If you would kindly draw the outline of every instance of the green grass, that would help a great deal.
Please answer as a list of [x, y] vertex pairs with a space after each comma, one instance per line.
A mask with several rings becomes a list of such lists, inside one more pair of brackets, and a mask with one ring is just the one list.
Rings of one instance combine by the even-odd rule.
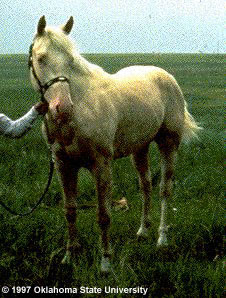
[[[104, 288], [104, 286], [119, 287], [134, 287], [143, 286], [148, 287], [148, 297], [221, 297], [223, 290], [223, 243], [224, 211], [223, 206], [224, 194], [223, 190], [224, 176], [223, 160], [224, 154], [224, 145], [223, 66], [225, 55], [185, 54], [88, 54], [87, 59], [102, 66], [111, 73], [127, 65], [140, 64], [150, 64], [162, 67], [174, 75], [181, 86], [190, 110], [196, 119], [204, 128], [199, 141], [181, 146], [176, 166], [174, 194], [170, 206], [178, 211], [171, 211], [170, 247], [161, 251], [156, 249], [157, 233], [160, 217], [160, 206], [157, 186], [153, 190], [152, 224], [148, 240], [139, 243], [136, 238], [136, 233], [139, 226], [141, 206], [141, 198], [136, 174], [128, 158], [115, 161], [113, 165], [114, 180], [113, 193], [114, 200], [124, 196], [128, 199], [130, 209], [126, 212], [113, 210], [111, 234], [113, 253], [113, 273], [106, 277], [100, 275], [99, 229], [96, 223], [95, 209], [80, 210], [77, 224], [83, 249], [76, 261], [74, 268], [61, 268], [60, 263], [63, 251], [59, 249], [65, 246], [67, 232], [62, 205], [60, 186], [55, 175], [44, 202], [32, 215], [24, 218], [14, 218], [0, 207], [0, 286], [7, 285], [72, 287], [88, 286]], [[29, 134], [18, 140], [1, 137], [0, 146], [0, 199], [16, 211], [23, 212], [39, 198], [47, 179], [48, 171], [48, 151], [40, 132], [40, 121]], [[33, 90], [30, 84], [25, 55], [1, 55], [0, 60], [1, 111], [14, 119], [22, 115], [40, 98]], [[94, 183], [89, 173], [85, 170], [80, 172], [78, 203], [96, 203]], [[149, 150], [153, 174], [159, 170], [159, 154], [154, 143]], [[213, 261], [216, 255], [220, 256], [217, 261]], [[87, 297], [97, 297], [91, 294]]]

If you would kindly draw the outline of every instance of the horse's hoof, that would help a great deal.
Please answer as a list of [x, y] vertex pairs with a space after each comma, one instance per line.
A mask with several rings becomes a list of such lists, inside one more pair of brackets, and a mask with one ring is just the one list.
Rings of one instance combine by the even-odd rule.
[[138, 239], [143, 239], [141, 238], [145, 239], [148, 238], [148, 229], [142, 226], [141, 226], [138, 231], [137, 234]]
[[104, 274], [108, 274], [111, 270], [111, 266], [109, 257], [104, 257], [103, 255], [101, 262], [101, 273]]
[[61, 262], [61, 264], [66, 265], [70, 265], [72, 261], [71, 258], [72, 260], [71, 252], [67, 250], [66, 253]]
[[50, 259], [50, 261], [47, 272], [48, 280], [54, 283], [56, 282], [56, 280], [62, 279], [63, 274], [67, 275], [67, 281], [69, 278], [71, 277], [68, 277], [73, 275], [69, 273], [71, 273], [73, 269], [73, 265], [71, 261], [71, 264], [67, 252], [62, 261], [63, 254], [65, 249], [63, 248], [61, 248], [56, 250], [51, 254]]
[[157, 242], [157, 247], [159, 248], [168, 246], [168, 243], [167, 238], [165, 234], [162, 235], [161, 234]]
[[77, 256], [82, 253], [82, 247], [77, 241], [70, 245], [68, 243], [66, 250], [66, 252], [61, 262], [61, 264], [70, 265], [75, 261]]

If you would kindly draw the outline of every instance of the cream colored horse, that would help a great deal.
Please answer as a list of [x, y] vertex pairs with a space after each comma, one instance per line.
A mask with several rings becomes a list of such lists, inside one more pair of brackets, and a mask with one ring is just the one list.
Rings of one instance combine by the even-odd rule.
[[79, 248], [75, 223], [77, 214], [76, 209], [77, 183], [78, 172], [81, 167], [89, 169], [95, 178], [98, 196], [98, 221], [101, 230], [103, 254], [101, 264], [101, 271], [109, 271], [111, 251], [109, 244], [110, 210], [112, 178], [111, 163], [113, 159], [131, 155], [136, 169], [139, 175], [141, 188], [143, 193], [143, 207], [140, 227], [136, 235], [144, 237], [148, 235], [150, 200], [152, 189], [148, 157], [148, 148], [152, 140], [156, 142], [160, 150], [162, 163], [161, 172], [160, 194], [161, 200], [161, 218], [157, 246], [167, 245], [167, 225], [166, 221], [167, 207], [167, 202], [171, 195], [172, 181], [176, 153], [182, 138], [189, 140], [199, 129], [192, 116], [188, 113], [185, 101], [180, 88], [173, 76], [162, 69], [151, 66], [134, 66], [125, 68], [114, 74], [108, 74], [101, 68], [88, 62], [77, 52], [68, 36], [73, 26], [72, 16], [67, 23], [59, 28], [48, 27], [43, 16], [39, 21], [36, 34], [33, 42], [31, 79], [35, 88], [39, 89], [48, 82], [57, 77], [63, 77], [67, 79], [54, 82], [45, 92], [45, 97], [49, 103], [49, 111], [46, 117], [44, 130], [55, 156], [57, 169], [63, 189], [66, 218], [68, 225], [69, 237], [66, 254], [62, 262], [68, 262], [72, 253]]

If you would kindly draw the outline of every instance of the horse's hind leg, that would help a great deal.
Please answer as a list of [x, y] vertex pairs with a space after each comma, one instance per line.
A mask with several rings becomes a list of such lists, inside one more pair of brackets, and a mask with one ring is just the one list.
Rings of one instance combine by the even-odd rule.
[[147, 237], [147, 233], [149, 224], [149, 219], [150, 201], [152, 189], [151, 176], [149, 167], [148, 156], [148, 146], [144, 146], [146, 147], [134, 154], [133, 153], [133, 158], [135, 166], [139, 175], [139, 180], [141, 189], [143, 193], [143, 204], [142, 209], [141, 224], [139, 229], [137, 233], [137, 235], [143, 237]]
[[111, 255], [109, 239], [110, 218], [111, 198], [112, 178], [110, 160], [102, 156], [98, 156], [96, 160], [95, 164], [92, 169], [92, 172], [96, 180], [97, 189], [98, 197], [98, 208], [97, 213], [98, 223], [100, 227], [101, 231], [102, 250], [101, 271], [104, 273], [110, 271], [110, 259]]
[[57, 160], [56, 164], [61, 184], [62, 184], [64, 196], [64, 203], [65, 215], [68, 227], [68, 240], [66, 249], [66, 253], [61, 263], [70, 263], [71, 259], [71, 254], [78, 251], [80, 247], [77, 238], [77, 230], [75, 226], [77, 212], [76, 203], [75, 199], [77, 194], [77, 183], [78, 169], [71, 164], [69, 160], [65, 161]]
[[179, 138], [176, 134], [172, 134], [168, 133], [170, 134], [165, 134], [156, 140], [158, 144], [161, 155], [161, 179], [160, 186], [161, 208], [161, 216], [159, 230], [159, 236], [157, 246], [163, 246], [168, 244], [167, 237], [168, 226], [167, 223], [167, 206], [169, 198], [172, 196], [172, 189], [174, 170], [175, 159], [177, 150], [179, 143]]

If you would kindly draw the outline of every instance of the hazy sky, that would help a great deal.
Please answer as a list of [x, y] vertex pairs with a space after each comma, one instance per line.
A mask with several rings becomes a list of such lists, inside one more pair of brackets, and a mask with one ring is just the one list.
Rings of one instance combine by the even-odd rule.
[[0, 0], [0, 53], [27, 53], [28, 49], [33, 37], [40, 16], [45, 15], [48, 24], [54, 25], [58, 25], [66, 22], [71, 15], [74, 17], [75, 23], [71, 34], [81, 53], [98, 52], [209, 52], [225, 52], [223, 37], [225, 10], [224, 0], [31, 0]]

